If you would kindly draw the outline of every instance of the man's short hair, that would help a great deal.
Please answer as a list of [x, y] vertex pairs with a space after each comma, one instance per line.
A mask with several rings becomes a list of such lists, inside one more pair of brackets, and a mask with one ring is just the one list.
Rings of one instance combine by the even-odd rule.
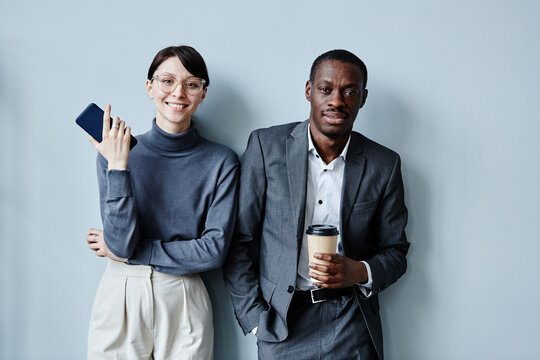
[[367, 68], [363, 61], [354, 54], [346, 50], [340, 49], [335, 49], [324, 53], [316, 58], [312, 65], [310, 72], [310, 81], [313, 81], [317, 70], [320, 65], [321, 64], [326, 61], [338, 61], [352, 64], [358, 67], [362, 75], [363, 79], [363, 88], [366, 89], [368, 75], [367, 72]]

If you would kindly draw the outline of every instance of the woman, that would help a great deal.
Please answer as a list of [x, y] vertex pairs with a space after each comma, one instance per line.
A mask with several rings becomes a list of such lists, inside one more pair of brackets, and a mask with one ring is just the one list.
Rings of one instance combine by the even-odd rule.
[[156, 115], [150, 131], [137, 137], [138, 144], [129, 152], [130, 128], [116, 116], [110, 125], [110, 104], [105, 109], [102, 143], [90, 139], [98, 151], [97, 167], [103, 231], [91, 229], [87, 236], [89, 247], [99, 256], [110, 258], [96, 295], [90, 322], [88, 352], [89, 359], [113, 358], [132, 359], [211, 359], [213, 351], [213, 330], [211, 305], [205, 287], [197, 273], [220, 267], [224, 261], [235, 220], [238, 159], [230, 149], [203, 139], [195, 129], [192, 116], [206, 95], [209, 79], [204, 60], [196, 50], [187, 46], [167, 47], [157, 53], [149, 69], [146, 90], [156, 109]]

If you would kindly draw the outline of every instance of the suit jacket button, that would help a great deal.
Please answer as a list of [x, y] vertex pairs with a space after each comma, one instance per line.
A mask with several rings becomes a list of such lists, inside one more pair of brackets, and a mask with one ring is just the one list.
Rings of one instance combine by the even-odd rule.
[[294, 291], [294, 287], [292, 286], [288, 286], [287, 291], [289, 293], [293, 293]]

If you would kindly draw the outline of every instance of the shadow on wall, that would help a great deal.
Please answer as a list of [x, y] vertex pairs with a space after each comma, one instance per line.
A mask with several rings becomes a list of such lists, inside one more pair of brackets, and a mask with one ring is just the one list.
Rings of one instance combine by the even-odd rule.
[[220, 269], [201, 274], [212, 302], [214, 330], [214, 357], [216, 360], [223, 359], [240, 359], [242, 356], [241, 345], [238, 338], [243, 337], [239, 326], [234, 319], [232, 304], [229, 297], [229, 293], [223, 282], [222, 272]]
[[200, 106], [195, 117], [196, 124], [201, 135], [210, 140], [227, 146], [234, 150], [240, 156], [245, 149], [250, 132], [255, 129], [254, 114], [253, 109], [249, 108], [246, 101], [244, 101], [234, 87], [230, 85], [231, 81], [219, 74], [213, 76], [211, 86], [208, 91], [207, 97]]
[[[198, 110], [195, 120], [197, 128], [203, 137], [215, 142], [226, 145], [235, 151], [239, 155], [243, 154], [249, 134], [254, 128], [252, 109], [248, 108], [247, 103], [242, 99], [229, 80], [219, 74], [212, 76], [212, 84], [208, 91], [208, 95]], [[201, 274], [212, 302], [214, 322], [214, 356], [215, 360], [224, 359], [250, 359], [256, 356], [255, 337], [244, 337], [241, 330], [234, 317], [233, 307], [227, 289], [224, 284], [221, 269]]]
[[[411, 166], [404, 166], [403, 171], [405, 186], [407, 206], [409, 211], [409, 222], [406, 230], [408, 239], [411, 245], [408, 255], [408, 268], [406, 274], [396, 283], [390, 287], [381, 294], [381, 314], [386, 352], [390, 359], [414, 359], [417, 354], [417, 343], [421, 340], [423, 317], [423, 309], [431, 307], [432, 298], [430, 291], [429, 279], [426, 273], [428, 266], [427, 261], [429, 254], [430, 240], [432, 239], [430, 227], [430, 191], [419, 172], [415, 172]], [[420, 188], [421, 193], [417, 193]]]
[[419, 148], [427, 142], [422, 140], [425, 136], [433, 136], [431, 124], [416, 116], [403, 97], [399, 97], [383, 87], [370, 94], [372, 102], [355, 125], [370, 138], [398, 152], [402, 159], [402, 169], [405, 191], [405, 200], [409, 213], [408, 224], [406, 228], [407, 237], [411, 245], [408, 255], [408, 270], [404, 276], [380, 295], [385, 353], [390, 359], [413, 359], [417, 352], [416, 345], [420, 339], [422, 310], [431, 303], [429, 280], [426, 271], [430, 252], [432, 235], [431, 222], [432, 205], [435, 197], [434, 189], [426, 182], [426, 174], [422, 174], [429, 149]]

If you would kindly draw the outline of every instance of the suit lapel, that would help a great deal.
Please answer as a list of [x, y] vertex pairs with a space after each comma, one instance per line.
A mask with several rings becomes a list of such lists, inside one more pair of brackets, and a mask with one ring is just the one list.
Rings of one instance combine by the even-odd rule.
[[295, 127], [287, 139], [286, 144], [286, 159], [288, 179], [290, 194], [292, 208], [293, 220], [296, 224], [297, 228], [297, 241], [300, 246], [303, 234], [305, 213], [305, 204], [307, 177], [307, 164], [308, 144], [307, 133], [308, 121], [304, 121]]
[[351, 135], [351, 139], [346, 159], [345, 166], [343, 184], [341, 203], [341, 233], [343, 237], [343, 228], [345, 228], [348, 222], [350, 214], [359, 190], [365, 166], [365, 159], [362, 155], [361, 138], [359, 134], [353, 132]]

